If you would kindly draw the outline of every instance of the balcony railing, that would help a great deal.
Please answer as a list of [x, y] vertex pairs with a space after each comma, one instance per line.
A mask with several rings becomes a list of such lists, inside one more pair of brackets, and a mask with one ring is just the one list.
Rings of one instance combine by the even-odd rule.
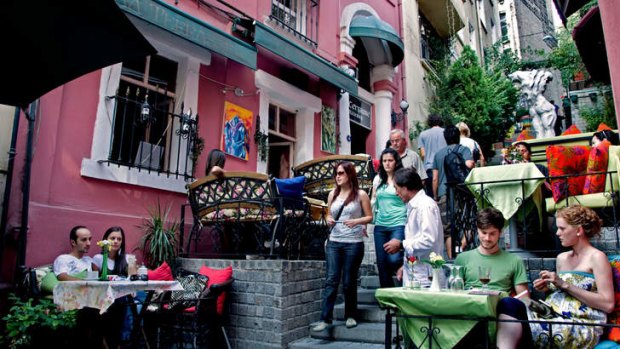
[[194, 117], [190, 113], [178, 115], [169, 110], [174, 110], [174, 101], [170, 99], [162, 101], [143, 101], [131, 99], [130, 96], [117, 95], [106, 97], [114, 100], [114, 113], [112, 124], [108, 158], [99, 162], [111, 165], [123, 166], [161, 175], [188, 180], [193, 179], [193, 165], [194, 145], [196, 140], [198, 116]]
[[270, 19], [302, 41], [315, 47], [317, 46], [319, 4], [318, 0], [272, 0]]

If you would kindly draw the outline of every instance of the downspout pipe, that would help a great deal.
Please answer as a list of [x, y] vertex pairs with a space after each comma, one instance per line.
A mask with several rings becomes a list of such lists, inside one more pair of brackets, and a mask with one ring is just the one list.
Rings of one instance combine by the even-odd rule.
[[22, 211], [18, 244], [16, 271], [14, 278], [15, 282], [19, 281], [26, 267], [26, 252], [29, 214], [29, 198], [33, 148], [33, 144], [35, 120], [38, 107], [38, 101], [31, 103], [28, 112], [24, 111], [26, 119], [28, 120], [28, 127], [26, 151], [25, 155], [23, 181], [22, 190], [23, 194], [22, 201]]
[[0, 217], [0, 271], [3, 270], [3, 265], [5, 248], [5, 244], [8, 215], [8, 210], [11, 193], [12, 182], [14, 163], [16, 152], [16, 147], [20, 117], [20, 108], [15, 108], [10, 146], [8, 152], [7, 171], [5, 189], [2, 204], [2, 213]]

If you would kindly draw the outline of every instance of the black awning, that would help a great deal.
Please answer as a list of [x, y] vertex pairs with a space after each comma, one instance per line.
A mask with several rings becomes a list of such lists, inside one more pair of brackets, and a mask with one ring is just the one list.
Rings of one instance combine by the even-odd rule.
[[589, 10], [575, 27], [573, 30], [572, 35], [583, 62], [588, 72], [593, 80], [606, 84], [610, 84], [610, 75], [602, 24], [599, 7], [597, 6]]
[[33, 2], [21, 0], [1, 0], [0, 5], [0, 43], [3, 47], [2, 62], [0, 69], [0, 103], [24, 107], [47, 92], [76, 78], [98, 69], [129, 59], [156, 53], [156, 51], [122, 12], [113, 0], [40, 0]]
[[557, 11], [564, 25], [566, 25], [567, 18], [574, 13], [578, 11], [582, 7], [586, 4], [590, 2], [590, 0], [553, 0]]

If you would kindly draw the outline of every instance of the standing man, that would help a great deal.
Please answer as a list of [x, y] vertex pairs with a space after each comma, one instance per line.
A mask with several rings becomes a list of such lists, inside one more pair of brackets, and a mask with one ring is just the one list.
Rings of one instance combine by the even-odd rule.
[[445, 141], [443, 133], [444, 129], [441, 127], [443, 123], [442, 118], [438, 115], [433, 114], [429, 115], [427, 123], [429, 128], [421, 133], [419, 137], [419, 146], [421, 155], [424, 162], [424, 167], [427, 175], [426, 190], [427, 195], [431, 196], [433, 195], [432, 186], [432, 181], [433, 175], [432, 171], [434, 158], [436, 153], [447, 145]]
[[469, 148], [460, 145], [460, 131], [456, 126], [450, 125], [444, 130], [443, 135], [447, 146], [440, 150], [435, 154], [432, 169], [433, 176], [432, 179], [432, 191], [434, 199], [438, 202], [441, 214], [446, 242], [447, 252], [448, 258], [452, 259], [451, 230], [451, 217], [448, 217], [449, 207], [453, 201], [450, 195], [452, 190], [448, 190], [446, 176], [445, 159], [450, 152], [456, 152], [460, 154], [465, 161], [465, 166], [470, 169], [475, 166], [472, 155]]
[[74, 276], [85, 270], [92, 271], [94, 265], [92, 258], [85, 254], [88, 253], [91, 243], [92, 235], [89, 229], [84, 226], [76, 226], [71, 229], [70, 234], [71, 252], [68, 254], [62, 254], [55, 259], [53, 266], [53, 271], [56, 275], [59, 281], [82, 280]]
[[416, 152], [412, 150], [407, 147], [407, 142], [404, 131], [399, 129], [393, 129], [390, 133], [390, 142], [391, 148], [395, 149], [399, 154], [403, 167], [404, 168], [414, 168], [424, 183], [429, 177], [425, 171], [424, 164], [419, 156]]
[[501, 212], [495, 208], [489, 207], [478, 212], [476, 219], [476, 223], [480, 244], [476, 249], [464, 252], [458, 255], [455, 261], [456, 265], [464, 266], [464, 270], [463, 274], [466, 288], [479, 288], [483, 285], [479, 280], [478, 267], [481, 266], [491, 267], [491, 279], [487, 286], [491, 289], [503, 291], [508, 293], [515, 292], [518, 294], [529, 289], [527, 286], [528, 281], [523, 261], [518, 255], [512, 254], [499, 248], [499, 241], [502, 229], [504, 225], [504, 218]]
[[[435, 201], [425, 194], [423, 185], [418, 173], [411, 168], [403, 168], [396, 171], [394, 175], [394, 183], [397, 194], [407, 205], [407, 221], [405, 227], [405, 239], [401, 241], [397, 239], [392, 239], [384, 244], [384, 250], [391, 255], [404, 249], [404, 256], [415, 256], [418, 260], [429, 259], [431, 251], [442, 256], [444, 249], [443, 231], [439, 209]], [[428, 278], [430, 272], [425, 263], [416, 263], [414, 267], [414, 275], [416, 279], [425, 282]], [[405, 284], [409, 281], [407, 273], [403, 273], [402, 265], [397, 273], [397, 278]]]

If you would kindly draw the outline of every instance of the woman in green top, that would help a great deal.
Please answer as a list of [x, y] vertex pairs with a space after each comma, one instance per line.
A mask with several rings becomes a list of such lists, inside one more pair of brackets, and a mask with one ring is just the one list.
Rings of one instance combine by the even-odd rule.
[[393, 177], [395, 171], [403, 167], [398, 152], [391, 148], [386, 148], [382, 153], [380, 157], [379, 173], [373, 182], [374, 215], [375, 219], [374, 237], [375, 249], [380, 282], [381, 287], [394, 287], [393, 276], [401, 265], [403, 265], [403, 252], [389, 255], [384, 249], [384, 244], [393, 239], [403, 240], [407, 213], [405, 204], [397, 194], [394, 186]]

